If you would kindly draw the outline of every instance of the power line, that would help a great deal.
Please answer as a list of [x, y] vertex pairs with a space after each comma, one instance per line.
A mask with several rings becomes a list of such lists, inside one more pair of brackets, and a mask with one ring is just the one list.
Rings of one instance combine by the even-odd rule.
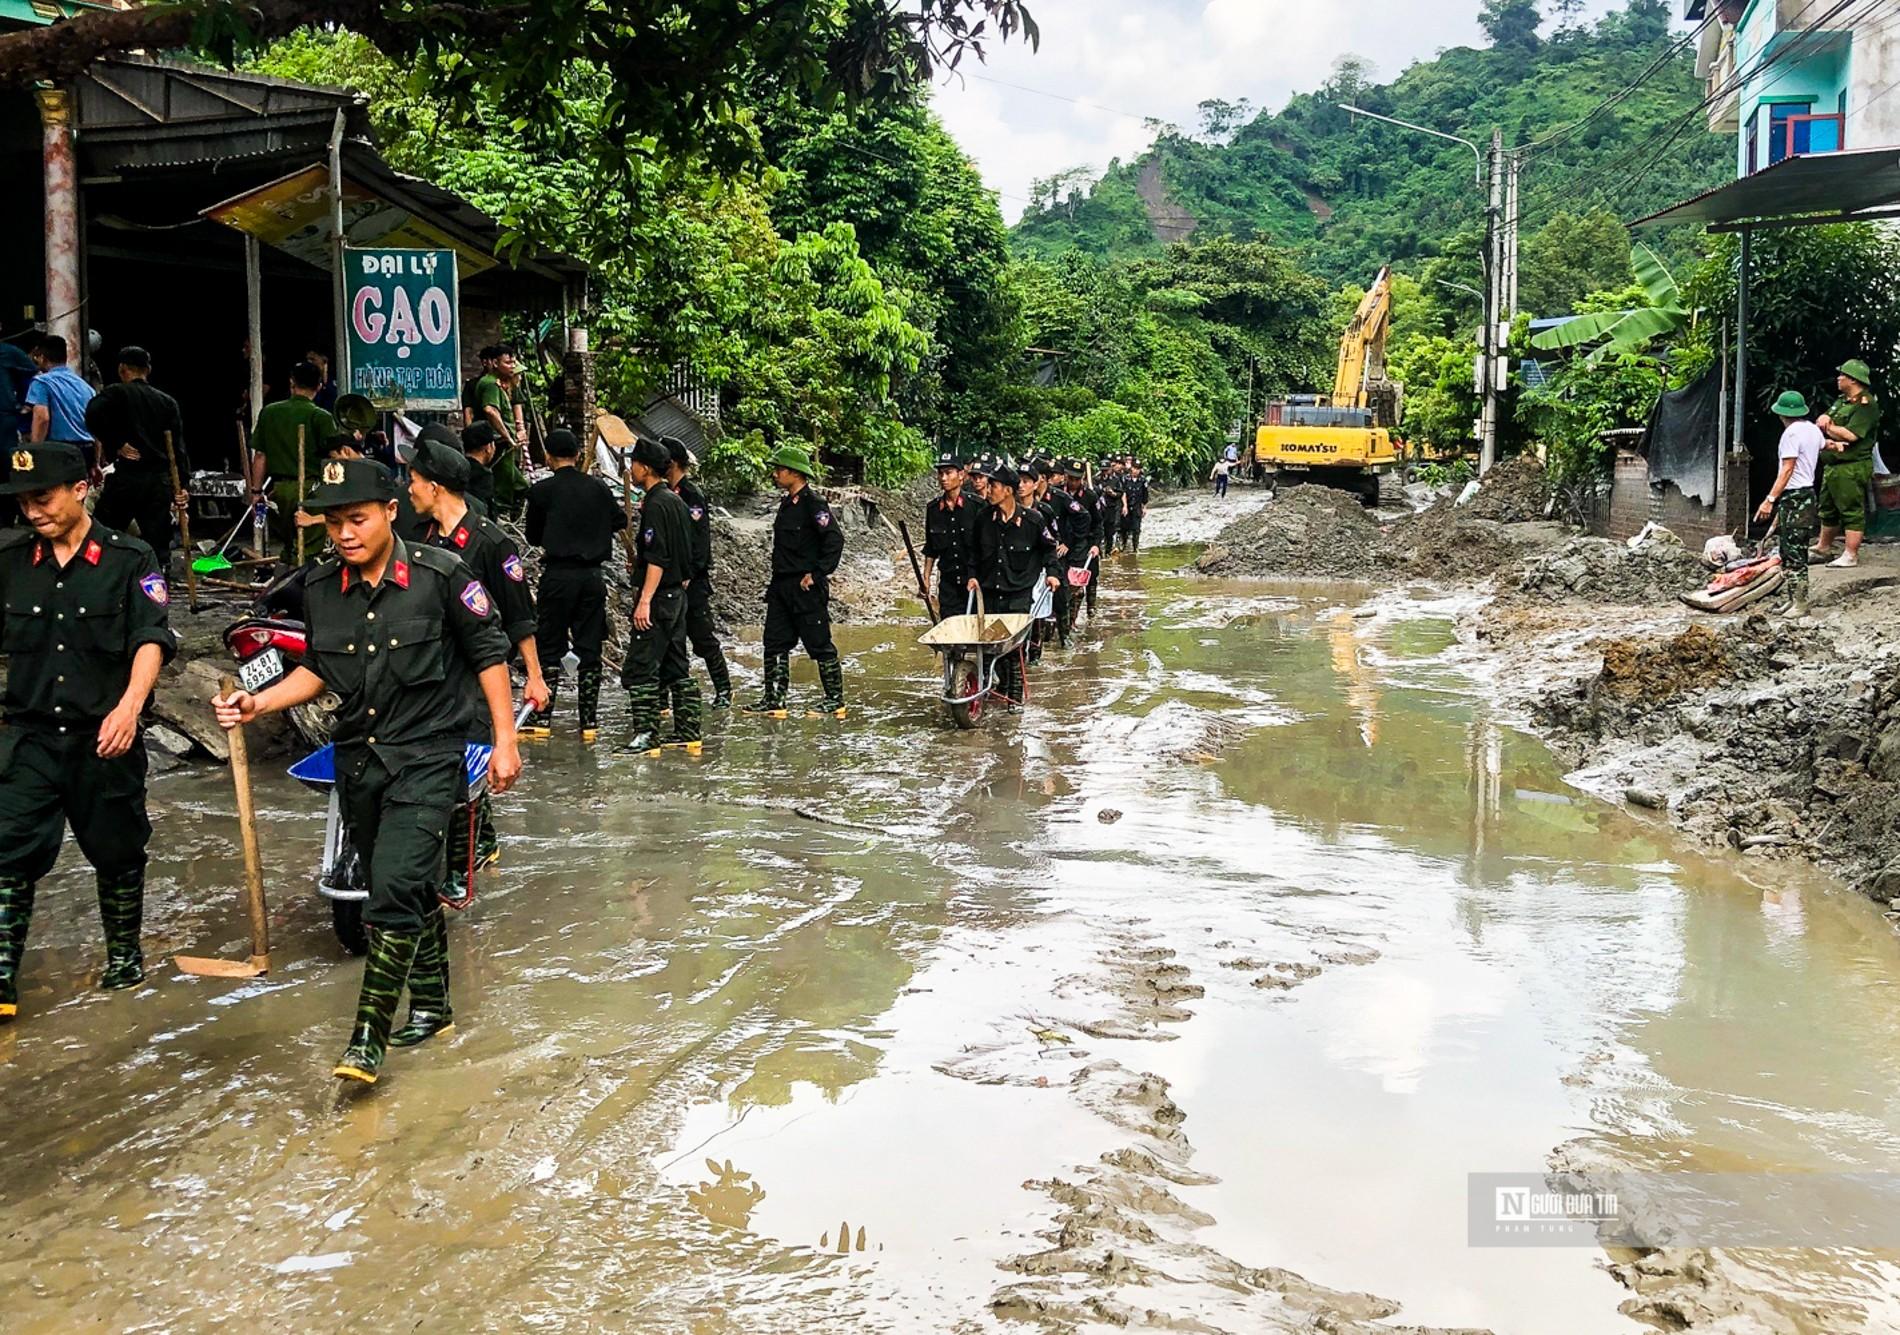
[[1668, 47], [1625, 88], [1607, 98], [1584, 116], [1568, 125], [1556, 129], [1524, 146], [1520, 151], [1526, 158], [1559, 143], [1635, 93], [1645, 83], [1690, 45], [1695, 42], [1716, 18], [1712, 10], [1699, 26]]

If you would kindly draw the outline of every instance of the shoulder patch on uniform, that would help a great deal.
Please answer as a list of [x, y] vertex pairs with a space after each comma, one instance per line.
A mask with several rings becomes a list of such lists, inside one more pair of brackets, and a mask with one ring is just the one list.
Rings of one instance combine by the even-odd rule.
[[522, 559], [517, 555], [509, 555], [502, 560], [502, 568], [506, 576], [511, 580], [518, 583], [526, 582], [525, 568]]
[[702, 520], [705, 515], [705, 509], [701, 506], [695, 505], [690, 508], [689, 513], [695, 522]]
[[487, 591], [480, 581], [471, 580], [461, 593], [459, 598], [465, 606], [478, 617], [487, 617], [493, 608]]
[[656, 533], [656, 529], [649, 527], [644, 530], [643, 537], [643, 541], [647, 544], [651, 544], [655, 541]]
[[816, 517], [816, 521], [819, 526], [829, 526], [831, 519], [831, 515], [828, 509], [818, 510]]
[[169, 602], [169, 590], [164, 576], [157, 572], [151, 572], [142, 577], [139, 582], [141, 590], [149, 600], [161, 606], [166, 606]]

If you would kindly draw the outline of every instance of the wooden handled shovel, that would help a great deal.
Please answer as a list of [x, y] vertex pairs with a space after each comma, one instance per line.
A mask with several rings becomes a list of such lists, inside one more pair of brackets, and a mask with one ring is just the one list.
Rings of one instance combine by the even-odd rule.
[[[251, 956], [245, 961], [177, 956], [174, 962], [182, 972], [200, 976], [231, 978], [251, 978], [269, 972], [269, 939], [261, 865], [244, 731], [242, 725], [228, 732], [230, 763], [235, 788], [245, 871], [244, 897], [251, 933]], [[237, 681], [227, 674], [221, 680], [221, 694], [227, 698], [237, 690]]]
[[[306, 451], [305, 428], [300, 425], [297, 430], [298, 484], [297, 495], [297, 512], [302, 513], [306, 494]], [[294, 514], [291, 522], [295, 532], [295, 551], [296, 563], [299, 568], [303, 567], [305, 556], [305, 530]]]
[[[194, 615], [198, 609], [198, 592], [189, 524], [189, 504], [178, 512], [178, 521], [185, 557], [189, 609]], [[163, 436], [165, 452], [174, 497], [183, 490], [171, 432], [166, 431]]]

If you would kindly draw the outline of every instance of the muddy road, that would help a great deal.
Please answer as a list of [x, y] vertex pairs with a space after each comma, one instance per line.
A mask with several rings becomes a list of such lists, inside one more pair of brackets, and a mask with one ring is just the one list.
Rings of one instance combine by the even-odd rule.
[[[1149, 1328], [1236, 1331], [1477, 1327], [1538, 1334], [1639, 1329], [1600, 1249], [1467, 1246], [1467, 1173], [1542, 1171], [1556, 1154], [1621, 1168], [1814, 1169], [1887, 1165], [1900, 1147], [1900, 948], [1873, 905], [1795, 870], [1699, 856], [1665, 830], [1567, 789], [1543, 746], [1497, 719], [1442, 603], [1367, 599], [1364, 587], [1203, 581], [1175, 576], [1189, 522], [1162, 513], [1140, 570], [1121, 564], [1082, 647], [1043, 670], [1021, 723], [950, 732], [932, 707], [937, 668], [909, 625], [841, 627], [855, 707], [848, 722], [715, 720], [702, 760], [632, 761], [564, 739], [532, 746], [522, 787], [499, 804], [506, 860], [451, 929], [458, 1028], [446, 1041], [394, 1054], [369, 1096], [340, 1101], [328, 1075], [358, 984], [307, 884], [323, 829], [315, 799], [277, 773], [259, 786], [280, 972], [251, 986], [185, 978], [161, 965], [135, 995], [91, 992], [98, 938], [89, 876], [70, 847], [43, 891], [23, 979], [23, 1021], [0, 1033], [6, 1331], [313, 1329], [765, 1331]], [[235, 837], [223, 773], [185, 768], [157, 778], [147, 953], [240, 953]], [[1867, 1329], [1893, 1316], [1900, 1280], [1878, 1256], [1782, 1251], [1734, 1267], [1752, 1329]]]

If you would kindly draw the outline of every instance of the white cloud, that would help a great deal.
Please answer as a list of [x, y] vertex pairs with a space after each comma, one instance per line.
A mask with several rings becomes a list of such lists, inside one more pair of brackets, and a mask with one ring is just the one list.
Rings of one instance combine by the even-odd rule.
[[[1258, 106], [1279, 107], [1294, 93], [1317, 88], [1338, 56], [1350, 51], [1370, 59], [1384, 80], [1444, 47], [1482, 41], [1476, 22], [1479, 0], [1028, 0], [1042, 33], [1041, 50], [1032, 53], [1022, 42], [991, 46], [987, 63], [966, 62], [963, 77], [943, 80], [933, 101], [951, 132], [978, 163], [988, 184], [1003, 195], [1004, 216], [1013, 219], [1021, 212], [1033, 180], [1080, 164], [1103, 169], [1111, 159], [1134, 157], [1150, 142], [1143, 120], [1153, 118], [1192, 128], [1201, 100], [1247, 98]], [[1621, 0], [1593, 0], [1592, 13], [1618, 6]]]

